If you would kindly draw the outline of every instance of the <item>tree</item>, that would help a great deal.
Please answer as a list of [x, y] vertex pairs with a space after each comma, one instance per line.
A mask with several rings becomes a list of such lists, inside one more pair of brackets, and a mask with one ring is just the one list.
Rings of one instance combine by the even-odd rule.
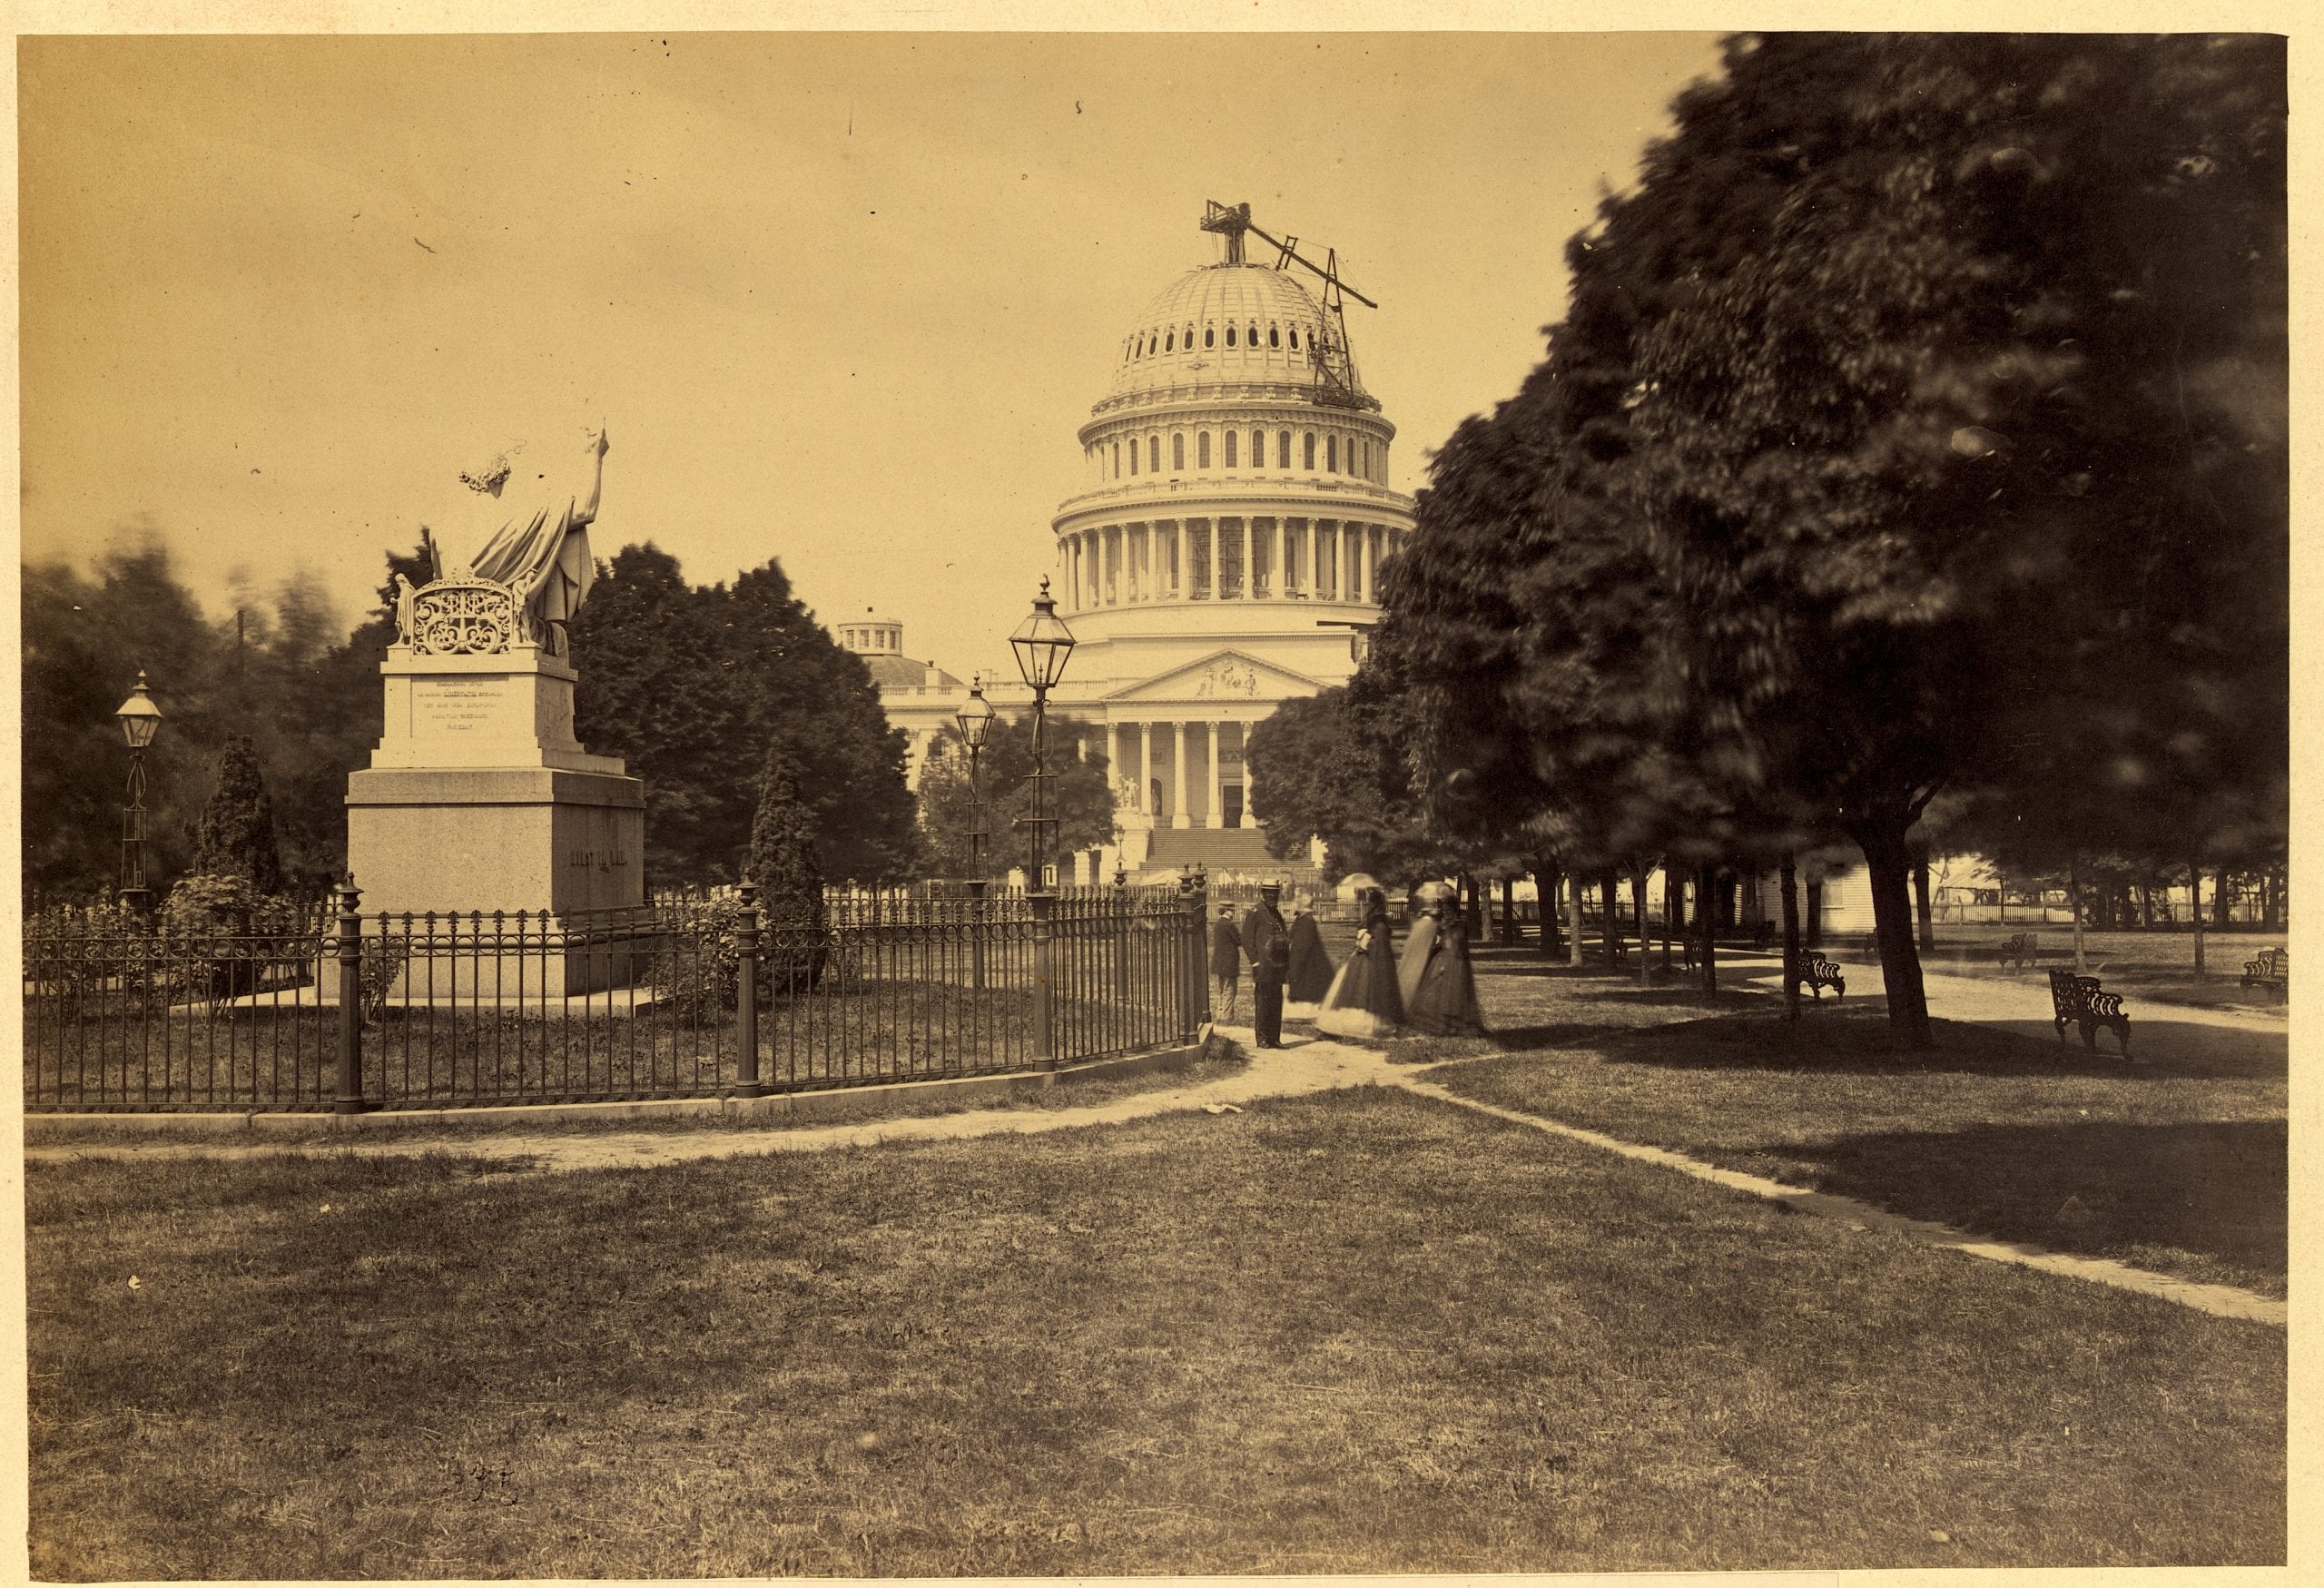
[[645, 865], [652, 882], [732, 880], [745, 851], [764, 744], [753, 745], [744, 733], [743, 703], [733, 677], [734, 659], [710, 603], [686, 586], [676, 559], [650, 543], [623, 547], [605, 569], [569, 629], [576, 673], [576, 735], [591, 751], [623, 757], [629, 774], [644, 780], [647, 803]]
[[[1057, 820], [1050, 860], [1111, 843], [1115, 831], [1115, 798], [1099, 732], [1068, 719], [1051, 716], [1046, 723], [1048, 780], [1044, 794], [1045, 816]], [[980, 853], [981, 873], [991, 877], [1029, 863], [1029, 836], [1019, 823], [1030, 815], [1030, 774], [1033, 768], [1031, 722], [1029, 714], [1012, 719], [996, 715], [977, 764], [979, 824], [984, 835]], [[970, 807], [967, 753], [955, 730], [947, 729], [931, 745], [920, 779], [920, 806], [929, 863], [940, 876], [975, 876], [969, 859]]]
[[101, 557], [90, 576], [55, 565], [26, 568], [23, 594], [22, 836], [25, 885], [36, 895], [85, 897], [117, 886], [127, 754], [113, 714], [143, 670], [165, 716], [161, 736], [144, 756], [147, 881], [160, 891], [191, 859], [193, 823], [207, 787], [203, 770], [223, 737], [219, 688], [224, 664], [216, 635], [189, 592], [178, 582], [170, 556], [149, 526], [143, 539]]
[[767, 753], [759, 781], [760, 794], [751, 830], [746, 874], [759, 886], [763, 914], [770, 921], [811, 922], [819, 926], [825, 921], [823, 874], [818, 860], [813, 817], [802, 797], [798, 771], [787, 751], [778, 746]]
[[1634, 205], [1671, 224], [1661, 189], [1686, 192], [1705, 178], [1694, 152], [1752, 149], [1776, 202], [1740, 202], [1718, 216], [1720, 232], [1750, 242], [1727, 269], [1689, 261], [1694, 286], [1635, 340], [1632, 489], [1658, 560], [1697, 625], [1723, 631], [1740, 672], [1725, 696], [1780, 759], [1784, 782], [1832, 814], [1868, 862], [1892, 1020], [1915, 1042], [1928, 1035], [1906, 888], [1909, 831], [1938, 787], [1958, 781], [2063, 800], [2061, 781], [2129, 801], [2146, 784], [2188, 795], [2267, 782], [2285, 669], [2283, 69], [2280, 40], [1964, 35], [1780, 38], [1730, 46], [1728, 80], [1681, 99], [1679, 134], [1650, 160]]
[[244, 878], [259, 896], [282, 893], [283, 874], [274, 833], [273, 813], [249, 735], [231, 736], [221, 757], [216, 787], [200, 816], [192, 866], [195, 873], [214, 877]]
[[814, 818], [816, 840], [828, 874], [855, 882], [915, 875], [924, 863], [916, 804], [906, 780], [907, 735], [889, 725], [863, 658], [837, 645], [794, 594], [778, 562], [771, 561], [739, 577], [731, 592], [712, 592], [739, 693], [739, 709], [749, 743], [786, 746], [799, 765], [814, 769], [801, 788]]
[[912, 797], [904, 779], [905, 735], [889, 726], [862, 659], [838, 646], [795, 597], [776, 562], [743, 574], [732, 587], [689, 587], [675, 559], [650, 543], [617, 552], [573, 625], [576, 733], [592, 750], [621, 756], [647, 786], [646, 864], [657, 879], [731, 881], [743, 860], [760, 788], [756, 767], [776, 747], [792, 757], [827, 874], [852, 881], [912, 874], [921, 863]]
[[1891, 1019], [1915, 1043], [1928, 1036], [1907, 889], [1911, 828], [1941, 787], [1975, 788], [2184, 831], [2192, 850], [2230, 824], [2265, 833], [2284, 739], [2283, 104], [2280, 40], [1799, 35], [1730, 41], [1724, 76], [1679, 97], [1675, 134], [1649, 151], [1641, 180], [1569, 249], [1574, 296], [1545, 363], [1492, 419], [1468, 423], [1439, 457], [1413, 551], [1388, 583], [1381, 644], [1430, 695], [1441, 783], [1465, 768], [1488, 815], [1531, 783], [1599, 850], [1673, 843], [1790, 852], [1837, 826], [1870, 865]]

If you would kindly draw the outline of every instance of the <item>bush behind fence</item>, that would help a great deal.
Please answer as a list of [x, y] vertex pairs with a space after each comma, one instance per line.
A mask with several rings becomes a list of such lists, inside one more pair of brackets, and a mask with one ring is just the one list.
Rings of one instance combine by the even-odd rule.
[[746, 891], [664, 897], [640, 909], [580, 913], [360, 913], [351, 889], [335, 912], [307, 910], [203, 929], [162, 926], [117, 911], [47, 912], [27, 922], [25, 976], [25, 1103], [28, 1111], [152, 1110], [362, 1110], [734, 1095], [1032, 1069], [1187, 1041], [1207, 1015], [1198, 885], [1177, 889], [1087, 889], [1040, 901], [1009, 893], [980, 899], [891, 891], [831, 899], [824, 925], [768, 918]]

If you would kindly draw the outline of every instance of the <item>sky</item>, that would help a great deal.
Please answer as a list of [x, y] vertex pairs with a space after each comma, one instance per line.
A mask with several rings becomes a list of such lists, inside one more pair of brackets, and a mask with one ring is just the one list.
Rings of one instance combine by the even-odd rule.
[[826, 624], [876, 607], [904, 624], [904, 650], [960, 672], [998, 660], [1054, 556], [1049, 519], [1083, 481], [1076, 430], [1108, 388], [1121, 340], [1152, 296], [1220, 250], [1196, 225], [1206, 200], [1251, 202], [1257, 225], [1337, 252], [1344, 278], [1380, 305], [1348, 307], [1350, 336], [1366, 385], [1398, 428], [1391, 483], [1410, 492], [1453, 426], [1512, 393], [1564, 306], [1563, 247], [1608, 190], [1626, 188], [1680, 87], [1716, 70], [1717, 37], [1703, 34], [880, 34], [25, 38], [18, 51], [23, 557], [36, 563], [158, 537], [213, 616], [301, 576], [320, 581], [350, 625], [460, 470], [513, 439], [558, 446], [601, 422], [609, 433], [596, 553], [650, 538], [704, 584], [777, 557]]

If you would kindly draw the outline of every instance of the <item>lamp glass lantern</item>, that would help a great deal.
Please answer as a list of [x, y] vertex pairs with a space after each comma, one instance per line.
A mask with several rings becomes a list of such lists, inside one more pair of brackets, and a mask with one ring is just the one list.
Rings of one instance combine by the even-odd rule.
[[115, 715], [123, 729], [127, 745], [133, 750], [143, 750], [151, 745], [158, 731], [162, 716], [161, 710], [149, 695], [145, 673], [141, 670], [132, 694], [116, 711]]
[[1076, 641], [1066, 623], [1057, 616], [1048, 577], [1043, 577], [1031, 612], [1009, 639], [1025, 683], [1039, 695], [1059, 683]]
[[965, 747], [973, 755], [986, 746], [997, 713], [982, 694], [980, 675], [975, 675], [972, 680], [968, 700], [956, 714], [956, 722]]
[[1045, 863], [1047, 818], [1044, 812], [1046, 695], [1060, 679], [1076, 642], [1068, 626], [1057, 616], [1048, 577], [1043, 577], [1031, 612], [1009, 639], [1025, 682], [1034, 694], [1033, 747], [1034, 768], [1031, 778], [1031, 811], [1028, 824], [1031, 828], [1030, 885], [1035, 894], [1046, 894], [1049, 886]]

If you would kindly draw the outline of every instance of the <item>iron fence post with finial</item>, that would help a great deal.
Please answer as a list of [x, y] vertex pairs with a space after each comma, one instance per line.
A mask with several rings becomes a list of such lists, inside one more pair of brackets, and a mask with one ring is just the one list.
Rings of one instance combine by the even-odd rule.
[[1203, 961], [1201, 933], [1208, 914], [1208, 883], [1206, 863], [1197, 860], [1195, 867], [1194, 888], [1194, 903], [1191, 912], [1197, 929], [1197, 961], [1196, 981], [1199, 1000], [1199, 1025], [1209, 1025], [1214, 1020], [1211, 981]]
[[362, 985], [360, 893], [350, 871], [338, 889], [339, 1045], [333, 1111], [339, 1115], [365, 1111], [361, 1070]]
[[762, 1097], [764, 1090], [760, 1076], [756, 978], [760, 947], [760, 920], [756, 885], [746, 878], [738, 884], [739, 914], [736, 932], [737, 1097], [747, 1099]]

